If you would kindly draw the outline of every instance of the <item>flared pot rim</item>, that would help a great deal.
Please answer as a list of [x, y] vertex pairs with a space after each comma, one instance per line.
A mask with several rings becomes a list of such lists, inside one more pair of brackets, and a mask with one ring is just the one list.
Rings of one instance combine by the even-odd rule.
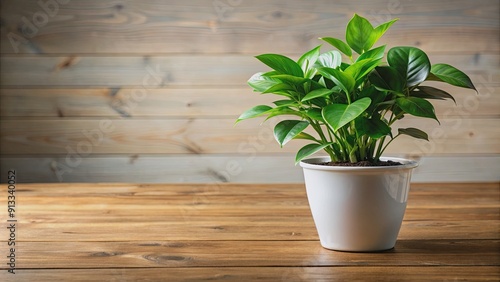
[[330, 162], [330, 157], [324, 156], [322, 157], [314, 157], [305, 159], [300, 162], [300, 166], [305, 169], [336, 171], [388, 171], [405, 169], [412, 169], [418, 167], [418, 162], [413, 160], [403, 158], [393, 157], [381, 157], [380, 160], [384, 161], [388, 161], [388, 160], [401, 163], [401, 165], [387, 166], [336, 166], [320, 165], [319, 163]]

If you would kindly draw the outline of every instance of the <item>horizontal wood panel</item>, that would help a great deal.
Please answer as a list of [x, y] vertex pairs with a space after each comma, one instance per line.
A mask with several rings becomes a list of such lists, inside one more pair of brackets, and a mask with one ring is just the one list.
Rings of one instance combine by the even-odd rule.
[[[145, 93], [134, 88], [115, 89], [111, 88], [89, 89], [0, 89], [0, 116], [5, 117], [156, 117], [237, 117], [245, 110], [259, 104], [266, 104], [271, 105], [272, 101], [279, 100], [276, 95], [261, 95], [252, 91], [249, 86], [239, 88], [199, 88], [179, 89], [171, 88], [149, 89]], [[435, 106], [438, 116], [463, 116], [467, 118], [482, 117], [500, 117], [500, 86], [477, 83], [478, 95], [472, 90], [441, 85], [442, 89], [451, 93], [457, 101], [457, 107], [451, 101], [434, 101]]]
[[[76, 119], [61, 119], [59, 120], [4, 120], [0, 122], [1, 136], [1, 152], [6, 155], [21, 154], [66, 154], [74, 152], [83, 156], [91, 154], [182, 154], [186, 153], [203, 154], [228, 153], [287, 153], [294, 152], [307, 143], [303, 140], [295, 140], [281, 149], [272, 136], [272, 129], [277, 120], [270, 121], [261, 125], [262, 120], [258, 119], [241, 122], [235, 126], [235, 119], [115, 119], [111, 120], [105, 119], [86, 120]], [[413, 155], [454, 154], [463, 154], [500, 153], [500, 130], [497, 119], [467, 119], [460, 117], [456, 118], [441, 119], [441, 126], [433, 119], [418, 119], [418, 127], [429, 133], [430, 142], [403, 136], [392, 143], [386, 153], [409, 153]], [[406, 118], [394, 125], [403, 128], [415, 126], [415, 118]]]
[[[361, 259], [358, 254], [345, 252], [332, 252], [323, 248], [315, 241], [243, 241], [238, 244], [230, 241], [180, 241], [106, 242], [60, 242], [57, 249], [46, 242], [25, 242], [19, 252], [19, 256], [25, 258], [23, 268], [118, 268], [126, 265], [132, 268], [153, 267], [168, 267], [172, 268], [187, 267], [195, 267], [266, 266], [308, 266], [314, 261], [315, 266], [424, 266], [429, 264], [436, 265], [461, 266], [495, 266], [500, 264], [500, 259], [497, 255], [496, 251], [500, 245], [497, 240], [399, 240], [394, 250], [384, 253], [378, 253], [367, 254]], [[281, 261], [270, 261], [265, 259], [271, 250], [280, 257]], [[423, 245], [434, 248], [435, 254], [420, 250]], [[406, 265], [412, 256], [420, 258], [410, 265]], [[44, 254], [43, 258], [36, 254]]]
[[[48, 192], [52, 198], [67, 197], [135, 197], [149, 196], [180, 197], [187, 197], [246, 196], [251, 195], [255, 196], [268, 193], [281, 197], [304, 197], [306, 194], [303, 183], [297, 184], [290, 183], [274, 184], [270, 185], [262, 184], [210, 183], [203, 185], [192, 183], [183, 183], [169, 185], [163, 184], [133, 183], [128, 182], [118, 183], [101, 183], [97, 186], [91, 186], [87, 183], [52, 183], [48, 184], [38, 183], [33, 183], [21, 186], [18, 190], [23, 193], [23, 197], [35, 198], [45, 196]], [[475, 183], [415, 183], [411, 184], [411, 196], [412, 202], [416, 198], [431, 198], [431, 202], [438, 197], [449, 201], [441, 205], [457, 205], [456, 201], [445, 196], [449, 193], [453, 193], [454, 197], [462, 201], [467, 198], [495, 200], [496, 196], [500, 196], [500, 183], [479, 182]], [[0, 185], [0, 189], [7, 190], [7, 185]], [[59, 204], [66, 204], [65, 201]]]
[[[255, 155], [248, 153], [241, 155], [189, 155], [165, 156], [131, 155], [91, 157], [84, 157], [80, 159], [76, 156], [68, 155], [11, 157], [1, 156], [0, 161], [0, 181], [5, 184], [8, 169], [15, 169], [18, 173], [18, 182], [114, 182], [151, 183], [209, 183], [213, 184], [222, 182], [241, 183], [303, 183], [303, 174], [299, 166], [294, 166], [294, 154], [267, 155]], [[412, 182], [443, 182], [500, 181], [498, 170], [500, 166], [500, 155], [489, 155], [483, 156], [447, 156], [423, 157], [418, 159], [420, 165], [413, 171]]]
[[[101, 86], [118, 87], [137, 86], [143, 89], [155, 88], [165, 86], [245, 86], [247, 80], [256, 72], [269, 70], [267, 67], [251, 56], [231, 55], [156, 56], [130, 57], [121, 56], [105, 57], [69, 56], [65, 57], [49, 56], [13, 56], [5, 55], [0, 58], [1, 68], [0, 78], [4, 87], [25, 86], [53, 86], [64, 87]], [[439, 55], [429, 55], [433, 63], [448, 63], [467, 72], [473, 81], [496, 83], [500, 80], [500, 55], [496, 54], [486, 55]], [[297, 59], [297, 55], [292, 58]]]
[[[178, 206], [167, 207], [159, 205], [155, 205], [150, 209], [141, 209], [141, 214], [122, 208], [108, 208], [104, 210], [87, 211], [82, 216], [82, 209], [72, 209], [68, 211], [66, 206], [60, 206], [54, 209], [58, 209], [58, 214], [49, 218], [45, 215], [47, 205], [35, 205], [29, 208], [23, 208], [23, 212], [30, 214], [29, 222], [34, 223], [44, 223], [49, 224], [55, 222], [71, 223], [76, 221], [83, 222], [89, 221], [99, 223], [109, 222], [114, 223], [126, 221], [130, 223], [143, 222], [146, 217], [151, 224], [158, 222], [179, 222], [184, 221], [196, 224], [206, 224], [216, 219], [221, 225], [227, 225], [238, 221], [253, 222], [257, 223], [262, 222], [279, 222], [284, 223], [299, 220], [307, 221], [311, 216], [309, 208], [305, 207], [284, 209], [285, 208], [269, 208], [264, 210], [253, 207], [243, 206], [239, 206], [222, 216], [214, 209], [209, 207], [201, 209], [194, 208], [190, 210], [185, 210], [183, 215], [178, 215], [180, 207]], [[500, 207], [497, 203], [496, 207], [482, 207], [480, 211], [470, 205], [467, 207], [462, 206], [454, 208], [443, 208], [435, 207], [415, 208], [414, 205], [410, 205], [411, 213], [405, 215], [405, 220], [410, 221], [431, 221], [444, 220], [448, 221], [471, 220], [496, 220], [499, 216], [498, 212]], [[274, 220], [268, 218], [270, 212], [276, 215]], [[98, 205], [86, 205], [85, 208], [93, 208]], [[20, 223], [28, 222], [28, 220], [21, 220]], [[410, 203], [414, 203], [416, 201], [411, 199]]]
[[77, 269], [21, 269], [16, 273], [16, 277], [22, 280], [53, 281], [70, 280], [75, 282], [100, 280], [111, 281], [116, 278], [122, 281], [134, 281], [143, 280], [152, 281], [159, 278], [171, 281], [208, 281], [222, 279], [230, 279], [236, 281], [249, 281], [256, 278], [260, 281], [332, 281], [336, 280], [351, 281], [363, 279], [368, 277], [372, 280], [388, 280], [409, 281], [430, 280], [451, 281], [455, 279], [461, 279], [479, 281], [495, 281], [500, 273], [498, 266], [475, 266], [471, 267], [455, 266], [428, 267], [422, 266], [384, 266], [374, 267], [368, 266], [346, 267], [342, 266], [322, 267], [305, 266], [287, 267], [246, 267], [231, 267], [209, 268], [202, 267], [190, 268], [164, 268], [160, 267], [152, 268], [137, 268], [133, 269], [121, 268]]
[[[437, 1], [428, 0], [416, 2], [410, 0], [390, 1], [333, 1], [320, 0], [304, 2], [294, 1], [172, 1], [165, 3], [154, 1], [130, 1], [118, 3], [114, 1], [95, 1], [71, 2], [59, 5], [57, 12], [38, 28], [33, 23], [33, 13], [44, 11], [36, 2], [26, 0], [3, 4], [2, 10], [1, 49], [3, 53], [101, 53], [106, 54], [123, 53], [248, 53], [273, 51], [278, 53], [303, 51], [321, 43], [316, 38], [323, 36], [343, 37], [345, 25], [355, 12], [368, 18], [376, 25], [393, 18], [400, 18], [383, 40], [391, 45], [417, 45], [427, 50], [441, 52], [498, 52], [498, 26], [499, 2], [493, 0], [475, 1]], [[8, 40], [17, 34], [16, 42], [25, 42], [15, 48]]]

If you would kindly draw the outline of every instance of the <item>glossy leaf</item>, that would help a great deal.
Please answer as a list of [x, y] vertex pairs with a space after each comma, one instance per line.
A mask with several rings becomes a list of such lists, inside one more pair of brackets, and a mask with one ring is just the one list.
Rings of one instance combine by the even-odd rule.
[[272, 107], [265, 105], [257, 105], [259, 106], [255, 106], [250, 109], [249, 109], [240, 115], [236, 122], [243, 120], [260, 116], [267, 113], [268, 111], [272, 109]]
[[443, 81], [455, 86], [460, 87], [472, 89], [477, 91], [470, 78], [466, 74], [454, 67], [450, 65], [444, 64], [434, 64], [431, 69], [431, 73], [442, 81]]
[[333, 68], [337, 68], [341, 65], [341, 61], [342, 59], [341, 55], [338, 51], [334, 50], [331, 51], [327, 52], [320, 55], [317, 60], [315, 64], [316, 69], [317, 68], [326, 67]]
[[303, 72], [307, 74], [308, 72], [313, 66], [316, 62], [320, 54], [320, 47], [322, 46], [318, 46], [305, 53], [301, 56], [297, 62], [303, 71]]
[[322, 115], [325, 121], [332, 127], [335, 132], [342, 127], [356, 118], [366, 110], [370, 106], [371, 98], [365, 97], [348, 105], [346, 104], [331, 104], [322, 109]]
[[276, 100], [278, 101], [274, 101], [273, 104], [275, 104], [277, 106], [293, 106], [291, 105], [295, 106], [296, 104], [296, 102], [292, 100]]
[[431, 68], [430, 62], [427, 56], [424, 52], [417, 48], [413, 47], [395, 47], [390, 49], [387, 55], [387, 61], [390, 66], [395, 68], [403, 78], [406, 78], [406, 86], [411, 87], [417, 85], [422, 82], [426, 80]]
[[296, 86], [298, 86], [309, 80], [307, 78], [301, 77], [285, 74], [278, 74], [271, 76], [271, 78], [276, 79], [277, 79], [282, 82], [285, 83]]
[[278, 72], [282, 74], [286, 74], [303, 78], [304, 74], [300, 66], [296, 62], [289, 58], [285, 56], [277, 54], [263, 54], [255, 57], [265, 64]]
[[368, 73], [376, 67], [380, 61], [380, 60], [369, 59], [365, 59], [363, 60], [357, 61], [345, 69], [344, 72], [352, 77], [356, 80], [361, 79]]
[[355, 121], [356, 128], [358, 132], [359, 136], [365, 135], [365, 134], [374, 139], [378, 139], [391, 133], [391, 128], [383, 121], [379, 119], [370, 119], [363, 117], [358, 117]]
[[328, 37], [324, 37], [319, 39], [323, 40], [331, 45], [335, 47], [341, 52], [349, 57], [352, 57], [352, 51], [350, 46], [341, 40], [336, 38]]
[[423, 131], [416, 128], [399, 128], [398, 130], [399, 134], [402, 134], [411, 136], [418, 139], [423, 139], [429, 141], [428, 138], [428, 134]]
[[416, 88], [420, 91], [413, 91], [410, 95], [417, 97], [423, 98], [434, 99], [449, 99], [453, 100], [456, 105], [456, 101], [452, 95], [445, 91], [440, 89], [428, 86], [419, 86]]
[[353, 77], [348, 74], [345, 73], [338, 69], [328, 68], [321, 68], [317, 70], [319, 71], [318, 72], [327, 78], [331, 80], [337, 85], [347, 94], [352, 92], [354, 88], [355, 84], [355, 81]]
[[370, 76], [370, 81], [379, 89], [394, 91], [400, 93], [403, 91], [403, 80], [400, 75], [398, 71], [394, 68], [389, 66], [382, 66], [376, 68], [374, 72]]
[[292, 120], [285, 120], [280, 122], [275, 126], [274, 130], [274, 134], [275, 138], [281, 146], [285, 145], [289, 141], [291, 140], [304, 130], [310, 123], [306, 121]]
[[278, 83], [276, 84], [275, 84], [269, 88], [263, 91], [260, 91], [264, 94], [269, 93], [288, 93], [285, 91], [289, 91], [294, 90], [293, 86], [283, 83]]
[[365, 52], [358, 57], [356, 61], [359, 61], [367, 59], [382, 59], [384, 55], [386, 45], [383, 45]]
[[271, 118], [276, 116], [287, 115], [291, 115], [295, 116], [302, 117], [302, 113], [285, 106], [279, 106], [281, 107], [277, 107], [270, 110], [266, 113], [268, 115], [265, 120], [267, 120]]
[[324, 122], [324, 120], [322, 116], [321, 110], [318, 108], [312, 108], [314, 109], [307, 110], [306, 115], [311, 118], [317, 121]]
[[371, 34], [368, 45], [369, 45], [368, 49], [380, 39], [385, 33], [398, 19], [393, 19], [374, 28], [374, 29]]
[[266, 73], [260, 72], [255, 74], [249, 79], [247, 83], [254, 89], [254, 91], [260, 92], [264, 92], [265, 91], [276, 84], [280, 83], [280, 81], [276, 79], [274, 79], [266, 75], [263, 75]]
[[355, 14], [349, 22], [347, 26], [346, 33], [346, 40], [348, 44], [353, 50], [359, 54], [361, 54], [371, 48], [373, 44], [371, 42], [372, 33], [374, 32], [373, 26], [371, 24], [368, 20], [356, 14]]
[[318, 142], [318, 140], [309, 134], [304, 132], [302, 132], [300, 133], [293, 138], [294, 139], [302, 139], [314, 141]]
[[330, 143], [326, 144], [310, 144], [306, 145], [300, 149], [299, 150], [296, 155], [295, 162], [296, 164], [300, 162], [303, 159], [314, 154], [315, 153], [321, 150], [322, 150], [332, 144]]
[[308, 93], [304, 96], [301, 101], [304, 102], [315, 98], [327, 96], [333, 93], [334, 91], [330, 89], [325, 88], [321, 88], [321, 89], [314, 90]]
[[435, 114], [434, 108], [432, 104], [426, 100], [421, 98], [415, 97], [409, 97], [405, 98], [397, 98], [396, 103], [403, 111], [415, 116], [430, 118], [434, 119], [439, 122]]

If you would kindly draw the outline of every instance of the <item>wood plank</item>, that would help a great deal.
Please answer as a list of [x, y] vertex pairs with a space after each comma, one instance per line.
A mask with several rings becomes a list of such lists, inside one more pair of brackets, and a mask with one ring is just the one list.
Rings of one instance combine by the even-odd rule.
[[[227, 119], [80, 119], [14, 120], [0, 120], [2, 155], [29, 154], [69, 154], [87, 156], [91, 154], [181, 154], [192, 153], [196, 154], [239, 153], [293, 153], [307, 143], [303, 140], [295, 140], [281, 149], [272, 136], [272, 128], [281, 119], [274, 119], [261, 125], [263, 119], [256, 119], [242, 122], [235, 126], [236, 117]], [[394, 125], [403, 128], [416, 126], [422, 130], [428, 132], [431, 142], [407, 137], [402, 137], [395, 140], [386, 152], [388, 154], [399, 154], [408, 153], [416, 156], [442, 154], [500, 154], [500, 129], [497, 125], [499, 119], [481, 118], [475, 119], [455, 118], [441, 119], [441, 126], [434, 120], [409, 117]]]
[[[101, 183], [97, 186], [91, 186], [87, 183], [53, 183], [47, 184], [35, 183], [18, 186], [17, 191], [23, 193], [23, 197], [47, 197], [48, 193], [52, 198], [65, 197], [127, 197], [150, 196], [178, 197], [213, 196], [237, 196], [260, 195], [269, 193], [276, 196], [301, 197], [305, 196], [304, 183], [298, 183], [264, 184], [204, 183], [203, 185], [192, 183], [169, 184], [123, 183]], [[425, 197], [434, 198], [434, 197], [453, 193], [453, 197], [494, 198], [500, 195], [500, 183], [487, 183], [483, 182], [471, 183], [411, 183], [411, 197]], [[7, 191], [7, 185], [5, 184], [0, 184], [0, 190]], [[454, 200], [450, 203], [456, 203]]]
[[[228, 267], [241, 266], [252, 267], [275, 266], [334, 266], [427, 266], [431, 265], [464, 266], [500, 266], [500, 260], [497, 251], [500, 244], [498, 240], [399, 240], [394, 249], [386, 252], [361, 254], [344, 252], [333, 252], [322, 248], [318, 241], [241, 241], [237, 243], [233, 241], [161, 241], [115, 242], [58, 242], [57, 248], [46, 242], [22, 242], [17, 255], [23, 259], [23, 268], [120, 268], [124, 266], [128, 268], [158, 267], [167, 268], [192, 267]], [[264, 260], [271, 255], [281, 260]]]
[[[235, 117], [254, 105], [269, 104], [278, 99], [275, 95], [260, 95], [254, 92], [248, 87], [236, 88], [193, 88], [181, 89], [171, 88], [149, 89], [145, 93], [139, 92], [134, 88], [114, 89], [110, 88], [90, 89], [0, 89], [0, 117], [6, 117], [158, 117]], [[474, 95], [475, 92], [467, 89], [444, 86], [443, 90], [453, 94], [457, 102], [457, 107], [451, 101], [434, 101], [436, 112], [439, 116], [472, 118], [479, 117], [499, 117], [500, 99], [500, 85], [487, 85], [480, 82], [476, 85], [480, 95]]]
[[[298, 200], [296, 195], [282, 194], [274, 194], [272, 199], [265, 193], [254, 194], [250, 197], [242, 197], [242, 195], [226, 195], [218, 193], [214, 195], [204, 195], [202, 200], [195, 200], [201, 196], [194, 195], [185, 191], [180, 195], [139, 195], [134, 192], [124, 194], [114, 193], [111, 191], [110, 195], [81, 195], [77, 196], [71, 195], [72, 188], [67, 188], [67, 192], [57, 196], [51, 197], [39, 195], [35, 197], [31, 196], [23, 196], [23, 203], [31, 205], [44, 206], [64, 205], [75, 206], [79, 205], [84, 206], [88, 203], [93, 206], [97, 203], [105, 205], [121, 205], [134, 204], [138, 201], [147, 201], [151, 207], [163, 206], [166, 201], [171, 206], [185, 206], [201, 208], [208, 206], [216, 205], [228, 209], [231, 207], [241, 207], [269, 205], [270, 206], [307, 206], [307, 200], [303, 193], [304, 188], [299, 183], [300, 195]], [[490, 193], [486, 192], [482, 189], [478, 189], [484, 196], [478, 197], [471, 193], [458, 194], [454, 194], [454, 197], [449, 197], [445, 192], [429, 194], [419, 195], [418, 192], [412, 193], [413, 197], [410, 198], [410, 207], [417, 206], [422, 208], [433, 207], [453, 206], [468, 207], [500, 207], [500, 188], [498, 184], [492, 185], [495, 186]], [[213, 189], [224, 189], [213, 185]], [[252, 189], [252, 186], [247, 186], [247, 189]], [[162, 190], [168, 190], [168, 186]]]
[[[97, 184], [18, 184], [16, 196], [19, 206], [16, 215], [18, 227], [16, 237], [17, 278], [42, 281], [74, 275], [76, 280], [100, 275], [98, 281], [107, 275], [124, 280], [133, 280], [145, 270], [148, 274], [140, 279], [166, 278], [173, 274], [176, 278], [208, 279], [259, 278], [263, 280], [281, 280], [360, 279], [378, 277], [382, 280], [407, 275], [401, 278], [458, 279], [497, 280], [500, 268], [500, 233], [500, 218], [480, 218], [481, 214], [500, 214], [500, 183], [451, 184], [431, 183], [413, 185], [407, 215], [415, 216], [413, 220], [405, 218], [396, 247], [385, 252], [373, 253], [330, 252], [320, 246], [311, 217], [304, 217], [306, 204], [303, 185], [238, 185], [226, 184], [204, 185], [189, 184], [179, 185], [150, 185], [123, 183]], [[447, 219], [430, 220], [439, 209], [454, 209], [459, 213], [449, 212]], [[462, 219], [463, 206], [471, 210], [479, 218]], [[198, 208], [199, 214], [181, 218], [183, 209]], [[0, 275], [2, 279], [8, 277], [5, 264]], [[190, 199], [206, 198], [210, 201], [186, 202]], [[129, 215], [143, 216], [141, 220], [129, 220]], [[275, 212], [286, 208], [289, 216]], [[253, 218], [249, 215], [260, 209], [260, 213]], [[0, 185], [0, 190], [6, 191], [8, 185]]]
[[[99, 280], [110, 281], [117, 279], [121, 281], [134, 281], [143, 280], [152, 281], [168, 279], [168, 281], [203, 281], [222, 280], [249, 281], [257, 279], [261, 281], [348, 281], [363, 280], [368, 277], [372, 280], [388, 281], [392, 280], [403, 281], [426, 281], [433, 280], [446, 281], [459, 280], [482, 281], [496, 281], [500, 273], [498, 266], [441, 266], [437, 267], [415, 266], [380, 266], [376, 267], [366, 266], [346, 267], [342, 266], [322, 267], [307, 266], [301, 267], [288, 266], [284, 267], [225, 267], [209, 268], [205, 267], [187, 268], [180, 267], [176, 268], [122, 268], [76, 269], [18, 269], [15, 277], [24, 281], [36, 280], [41, 281], [60, 281], [69, 280], [77, 282], [82, 281], [95, 281]], [[5, 271], [0, 273], [0, 277], [8, 277]]]
[[[194, 185], [124, 185], [116, 184], [100, 185], [98, 189], [82, 189], [83, 184], [69, 185], [58, 184], [44, 185], [27, 185], [18, 185], [17, 199], [20, 203], [17, 219], [23, 231], [16, 236], [19, 242], [54, 240], [59, 242], [128, 241], [137, 238], [144, 240], [317, 240], [317, 236], [302, 185], [277, 185], [273, 189], [284, 190], [280, 193], [269, 190], [267, 185], [202, 185], [193, 190]], [[399, 238], [403, 240], [416, 239], [456, 240], [473, 239], [500, 239], [498, 231], [500, 227], [500, 183], [486, 184], [470, 184], [464, 187], [438, 184], [413, 185], [415, 192], [410, 194], [407, 217], [402, 226]], [[428, 214], [422, 217], [422, 208], [427, 212], [442, 209], [485, 209], [485, 214], [492, 213], [492, 219], [463, 218], [459, 217], [453, 219], [433, 218]], [[131, 220], [127, 218], [142, 216], [142, 220]], [[262, 210], [274, 217], [263, 216]], [[263, 229], [270, 229], [263, 238]], [[279, 214], [290, 218], [283, 220]], [[7, 220], [5, 213], [0, 220]], [[1, 185], [2, 190], [6, 190], [7, 186]], [[248, 194], [240, 194], [251, 189]], [[152, 213], [157, 213], [149, 219]]]
[[[254, 73], [268, 69], [252, 56], [238, 55], [214, 55], [142, 56], [115, 56], [111, 57], [79, 56], [25, 56], [5, 55], [0, 58], [1, 68], [0, 78], [4, 87], [48, 86], [65, 88], [70, 87], [131, 87], [135, 86], [146, 89], [167, 86], [245, 86], [246, 82]], [[434, 64], [439, 62], [451, 64], [467, 73], [473, 81], [490, 81], [494, 83], [500, 81], [500, 55], [496, 54], [473, 55], [444, 55], [436, 54], [429, 57]]]
[[[303, 175], [300, 167], [294, 165], [294, 154], [267, 155], [255, 154], [248, 152], [236, 155], [106, 155], [98, 157], [94, 156], [83, 157], [79, 160], [71, 155], [9, 156], [0, 156], [0, 182], [6, 183], [7, 170], [14, 169], [19, 173], [18, 182], [42, 182], [46, 183], [61, 182], [116, 182], [149, 183], [210, 183], [215, 184], [223, 182], [240, 183], [303, 183]], [[439, 156], [429, 156], [418, 158], [420, 165], [413, 171], [412, 182], [475, 182], [482, 181], [499, 182], [498, 166], [500, 168], [500, 155], [489, 155]]]
[[[178, 0], [165, 3], [154, 1], [130, 1], [118, 4], [112, 1], [86, 1], [82, 3], [71, 2], [60, 6], [54, 17], [50, 17], [44, 26], [23, 32], [18, 29], [27, 24], [22, 20], [31, 21], [34, 13], [43, 10], [35, 2], [24, 0], [13, 4], [5, 3], [2, 8], [1, 51], [5, 54], [18, 52], [29, 53], [101, 53], [105, 54], [124, 53], [241, 53], [254, 54], [254, 52], [265, 53], [273, 50], [278, 53], [304, 51], [320, 43], [317, 38], [323, 36], [343, 37], [345, 25], [355, 12], [367, 17], [377, 25], [392, 18], [401, 18], [383, 39], [391, 45], [418, 45], [424, 49], [441, 52], [498, 52], [498, 27], [499, 2], [494, 0], [475, 2], [465, 0], [436, 2], [431, 0], [423, 0], [417, 5], [410, 1], [337, 1], [318, 0], [305, 3], [298, 1], [224, 1], [216, 2], [197, 0], [187, 2]], [[7, 37], [10, 33], [25, 37], [26, 43], [14, 48]], [[173, 37], [177, 40], [165, 40]]]
[[[86, 210], [84, 216], [81, 209], [72, 210], [62, 206], [52, 207], [57, 211], [57, 215], [47, 216], [45, 206], [35, 205], [28, 208], [24, 207], [22, 211], [30, 216], [29, 222], [36, 223], [51, 223], [58, 222], [67, 223], [78, 222], [113, 223], [126, 221], [131, 223], [147, 221], [152, 224], [156, 222], [179, 222], [184, 221], [195, 222], [199, 224], [206, 224], [215, 220], [224, 225], [237, 221], [254, 222], [273, 222], [277, 224], [296, 221], [308, 222], [311, 218], [309, 206], [302, 206], [287, 208], [271, 208], [264, 210], [246, 206], [241, 206], [222, 215], [215, 209], [211, 207], [184, 209], [178, 206], [163, 207], [156, 205], [157, 209], [145, 209], [139, 214], [120, 208], [109, 207], [103, 210], [91, 211]], [[464, 220], [470, 221], [479, 220], [498, 220], [500, 216], [499, 206], [494, 207], [482, 206], [480, 210], [469, 205], [449, 208], [432, 207], [418, 208], [414, 206], [414, 201], [410, 201], [410, 206], [403, 220], [410, 221], [436, 221], [440, 220], [450, 222]], [[270, 211], [274, 214], [273, 219], [268, 216]], [[27, 219], [22, 219], [18, 222], [26, 223]], [[179, 210], [183, 212], [179, 216]]]

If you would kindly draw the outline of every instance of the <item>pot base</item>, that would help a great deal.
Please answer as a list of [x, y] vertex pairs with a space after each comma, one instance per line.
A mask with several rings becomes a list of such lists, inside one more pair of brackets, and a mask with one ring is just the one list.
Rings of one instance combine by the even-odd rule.
[[323, 158], [316, 158], [300, 163], [304, 170], [304, 174], [308, 199], [321, 244], [325, 249], [352, 252], [379, 252], [394, 248], [405, 212], [412, 168], [417, 166], [416, 162], [399, 159], [392, 159], [404, 164], [399, 166], [379, 167], [344, 167], [313, 165], [326, 160]]

